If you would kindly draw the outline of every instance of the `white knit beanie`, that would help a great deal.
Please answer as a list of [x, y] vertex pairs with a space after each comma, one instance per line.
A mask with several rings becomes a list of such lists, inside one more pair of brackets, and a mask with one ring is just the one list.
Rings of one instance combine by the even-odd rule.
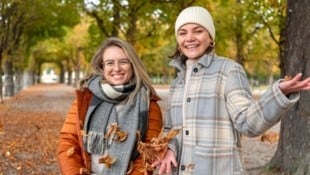
[[180, 12], [175, 23], [175, 34], [177, 37], [177, 32], [179, 28], [185, 24], [189, 23], [193, 23], [198, 24], [204, 27], [209, 33], [213, 40], [215, 39], [215, 29], [212, 17], [208, 11], [204, 8], [199, 6], [194, 6], [183, 9], [181, 12]]

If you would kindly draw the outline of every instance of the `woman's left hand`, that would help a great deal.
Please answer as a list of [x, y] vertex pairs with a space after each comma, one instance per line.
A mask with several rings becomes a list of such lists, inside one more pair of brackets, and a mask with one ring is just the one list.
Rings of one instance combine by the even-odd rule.
[[301, 80], [302, 76], [302, 73], [298, 73], [296, 76], [289, 80], [283, 81], [279, 83], [279, 87], [283, 94], [287, 95], [294, 92], [298, 92], [304, 90], [310, 90], [310, 77], [307, 78], [303, 80]]
[[162, 160], [155, 161], [151, 166], [153, 167], [157, 167], [159, 169], [158, 172], [159, 175], [166, 174], [170, 174], [172, 172], [172, 168], [171, 166], [177, 167], [177, 163], [174, 152], [169, 149], [168, 150], [166, 154]]

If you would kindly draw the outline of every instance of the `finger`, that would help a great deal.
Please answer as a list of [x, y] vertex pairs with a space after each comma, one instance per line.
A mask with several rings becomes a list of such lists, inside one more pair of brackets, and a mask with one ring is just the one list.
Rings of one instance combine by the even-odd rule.
[[164, 173], [166, 168], [166, 164], [164, 163], [160, 165], [159, 174], [160, 174]]
[[301, 82], [303, 82], [307, 85], [309, 85], [310, 83], [310, 77], [306, 78], [306, 79]]
[[166, 173], [169, 174], [170, 174], [171, 168], [171, 163], [169, 163], [168, 165], [167, 163], [166, 169]]
[[302, 73], [299, 73], [295, 75], [293, 79], [297, 81], [301, 79], [302, 77]]
[[288, 82], [295, 82], [301, 79], [302, 77], [302, 73], [298, 73], [292, 77], [288, 76], [289, 77], [288, 79], [286, 75], [285, 77], [285, 81]]
[[300, 73], [298, 73], [298, 74], [294, 76], [291, 80], [286, 81], [287, 85], [285, 86], [289, 86], [292, 87], [293, 85], [297, 85], [295, 84], [299, 82], [298, 81], [302, 78], [302, 74]]
[[299, 90], [304, 90], [308, 88], [306, 87], [308, 87], [310, 82], [310, 78], [308, 78], [302, 81], [296, 82], [295, 86], [292, 87]]
[[176, 166], [177, 168], [177, 163], [175, 159], [173, 159], [172, 162], [175, 168]]
[[154, 167], [158, 166], [160, 163], [160, 161], [156, 161], [152, 163], [151, 166]]

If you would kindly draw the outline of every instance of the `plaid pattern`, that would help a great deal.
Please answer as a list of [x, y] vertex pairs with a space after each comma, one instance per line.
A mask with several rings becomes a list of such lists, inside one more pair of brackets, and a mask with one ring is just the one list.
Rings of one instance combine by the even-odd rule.
[[183, 128], [182, 133], [177, 135], [176, 139], [172, 141], [169, 147], [177, 154], [178, 168], [174, 170], [173, 174], [184, 175], [217, 175], [222, 174], [229, 175], [244, 174], [241, 162], [239, 144], [239, 133], [252, 137], [259, 135], [278, 122], [286, 111], [299, 99], [299, 94], [292, 94], [289, 99], [283, 95], [278, 87], [279, 80], [273, 84], [257, 102], [253, 100], [248, 81], [244, 70], [241, 65], [229, 59], [213, 55], [205, 55], [193, 66], [190, 78], [186, 84], [184, 79], [185, 75], [185, 68], [180, 59], [172, 60], [171, 66], [176, 67], [179, 71], [176, 78], [170, 88], [167, 111], [165, 119], [165, 127], [166, 131], [172, 128]]

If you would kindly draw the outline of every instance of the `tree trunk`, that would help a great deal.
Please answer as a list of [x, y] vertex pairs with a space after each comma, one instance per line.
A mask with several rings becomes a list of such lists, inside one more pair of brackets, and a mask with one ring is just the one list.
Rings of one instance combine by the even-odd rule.
[[3, 83], [2, 79], [3, 73], [2, 75], [2, 71], [0, 68], [0, 104], [3, 100]]
[[60, 69], [59, 82], [60, 83], [65, 83], [65, 68], [63, 64], [59, 64]]
[[[300, 100], [291, 110], [286, 113], [281, 123], [281, 130], [279, 144], [276, 152], [270, 163], [271, 167], [289, 174], [303, 175], [310, 174], [310, 110], [309, 106], [310, 102], [310, 91], [304, 91], [300, 93]], [[310, 77], [310, 45], [309, 41], [310, 35], [310, 7], [309, 9], [310, 0], [299, 1], [291, 0], [287, 0], [287, 17], [285, 38], [284, 47], [285, 48], [284, 55], [284, 70], [282, 70], [283, 74], [294, 76], [299, 72], [303, 73], [304, 77]]]
[[67, 70], [67, 76], [68, 74], [67, 79], [67, 85], [72, 85], [72, 70]]
[[14, 83], [15, 82], [14, 86], [15, 90], [14, 92], [17, 93], [21, 91], [23, 89], [24, 85], [23, 83], [24, 79], [22, 70], [18, 70], [16, 71], [15, 72], [15, 79]]
[[13, 96], [14, 94], [14, 80], [13, 65], [12, 61], [6, 60], [4, 64], [4, 96]]

